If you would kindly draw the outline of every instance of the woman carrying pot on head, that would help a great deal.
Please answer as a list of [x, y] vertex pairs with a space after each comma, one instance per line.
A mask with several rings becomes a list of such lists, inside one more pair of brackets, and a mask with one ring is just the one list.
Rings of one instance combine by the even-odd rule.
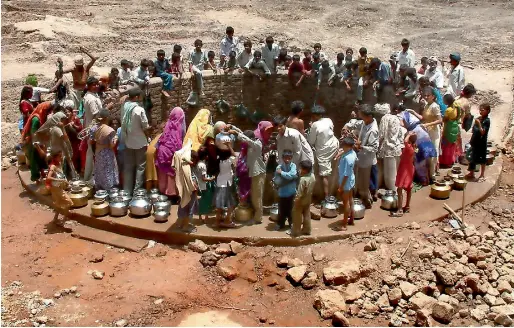
[[159, 189], [161, 193], [174, 198], [178, 198], [178, 192], [175, 179], [176, 175], [175, 170], [173, 167], [173, 160], [175, 152], [181, 149], [186, 130], [185, 114], [181, 107], [175, 107], [170, 113], [169, 117], [163, 132], [158, 141], [156, 148], [155, 165], [156, 165], [159, 184]]
[[110, 112], [103, 108], [99, 113], [96, 119], [98, 124], [92, 127], [89, 133], [89, 144], [93, 146], [95, 156], [94, 161], [94, 170], [95, 190], [109, 190], [119, 184], [119, 177], [116, 159], [114, 151], [117, 141], [116, 131], [109, 126], [109, 122]]
[[210, 124], [211, 112], [207, 109], [201, 109], [196, 115], [191, 122], [185, 134], [182, 147], [186, 144], [189, 139], [192, 143], [192, 150], [198, 151], [200, 147], [204, 144], [206, 139], [209, 134], [212, 134], [212, 127]]

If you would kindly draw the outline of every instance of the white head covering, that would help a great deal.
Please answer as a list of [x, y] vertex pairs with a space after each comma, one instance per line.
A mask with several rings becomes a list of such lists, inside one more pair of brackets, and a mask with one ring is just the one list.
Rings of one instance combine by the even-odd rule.
[[35, 89], [33, 89], [33, 93], [32, 98], [28, 101], [33, 102], [40, 102], [41, 100], [41, 92], [39, 90]]
[[431, 56], [428, 61], [428, 63], [431, 67], [432, 66], [435, 64], [437, 67], [438, 61], [438, 60], [436, 56]]
[[69, 99], [65, 99], [60, 102], [60, 106], [62, 106], [64, 108], [68, 108], [75, 109], [75, 104], [73, 100]]
[[220, 132], [221, 128], [225, 126], [226, 124], [226, 123], [222, 121], [218, 121], [214, 124], [213, 129], [215, 134]]
[[81, 55], [77, 55], [76, 57], [75, 55], [74, 61], [75, 65], [81, 66], [79, 65], [84, 65], [84, 60], [82, 56]]

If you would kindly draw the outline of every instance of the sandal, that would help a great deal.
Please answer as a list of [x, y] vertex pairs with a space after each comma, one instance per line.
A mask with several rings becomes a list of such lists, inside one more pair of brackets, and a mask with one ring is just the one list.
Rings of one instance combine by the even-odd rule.
[[403, 210], [404, 215], [406, 213], [410, 213], [410, 207], [404, 207]]
[[188, 225], [187, 227], [182, 228], [182, 231], [188, 233], [193, 233], [197, 231], [197, 228], [196, 227], [192, 225]]
[[486, 181], [485, 177], [481, 177], [479, 178], [478, 178], [477, 182], [480, 183], [481, 183]]
[[402, 212], [398, 211], [400, 212], [391, 213], [391, 217], [397, 217], [395, 218], [402, 217], [403, 217], [404, 213], [405, 212]]

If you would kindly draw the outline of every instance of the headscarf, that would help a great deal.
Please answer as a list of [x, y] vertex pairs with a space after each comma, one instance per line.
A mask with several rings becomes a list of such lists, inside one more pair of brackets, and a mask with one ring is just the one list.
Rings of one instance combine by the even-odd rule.
[[36, 134], [39, 135], [43, 134], [48, 133], [50, 129], [56, 126], [66, 117], [65, 113], [61, 111], [56, 113], [43, 124], [41, 126], [37, 131]]
[[38, 85], [38, 80], [35, 74], [29, 74], [26, 79], [24, 83], [33, 87], [37, 87]]
[[263, 146], [267, 145], [267, 144], [269, 140], [270, 134], [264, 132], [266, 131], [273, 128], [273, 124], [269, 121], [260, 121], [257, 128], [254, 132], [255, 136], [255, 137], [259, 139], [262, 142]]
[[60, 106], [64, 108], [70, 108], [74, 110], [75, 108], [75, 102], [73, 100], [69, 99], [65, 99], [60, 102]]
[[214, 124], [213, 129], [214, 133], [216, 134], [221, 132], [221, 127], [227, 126], [226, 125], [226, 123], [222, 121], [218, 121]]
[[184, 138], [183, 147], [190, 139], [192, 143], [191, 150], [197, 151], [204, 144], [205, 140], [208, 135], [212, 135], [212, 127], [209, 123], [211, 112], [207, 109], [201, 109], [194, 118], [191, 122]]
[[44, 125], [46, 121], [48, 115], [52, 109], [53, 107], [53, 102], [51, 101], [47, 101], [42, 103], [37, 106], [29, 117], [26, 123], [22, 133], [22, 140], [24, 140], [28, 134], [30, 134], [31, 127], [32, 123], [31, 123], [33, 118], [37, 117], [38, 118], [40, 122], [40, 126]]
[[174, 153], [182, 148], [182, 143], [185, 132], [185, 115], [181, 107], [175, 107], [171, 112], [163, 132], [158, 141], [159, 145], [156, 152], [156, 166], [161, 172], [173, 175], [175, 175], [175, 171], [172, 167]]
[[138, 106], [138, 102], [133, 102], [127, 101], [124, 105], [124, 115], [122, 118], [121, 126], [122, 128], [122, 132], [125, 129], [126, 133], [130, 133], [132, 129], [132, 113], [134, 109]]

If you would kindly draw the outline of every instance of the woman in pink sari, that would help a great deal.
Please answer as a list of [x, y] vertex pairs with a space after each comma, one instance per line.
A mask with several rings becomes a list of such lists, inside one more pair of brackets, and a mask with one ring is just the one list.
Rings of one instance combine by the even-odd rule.
[[173, 197], [177, 197], [178, 193], [175, 182], [175, 171], [172, 166], [174, 153], [181, 149], [186, 130], [185, 114], [180, 107], [175, 107], [171, 112], [163, 132], [157, 143], [156, 148], [157, 148], [155, 161], [159, 183], [159, 189], [161, 193]]

